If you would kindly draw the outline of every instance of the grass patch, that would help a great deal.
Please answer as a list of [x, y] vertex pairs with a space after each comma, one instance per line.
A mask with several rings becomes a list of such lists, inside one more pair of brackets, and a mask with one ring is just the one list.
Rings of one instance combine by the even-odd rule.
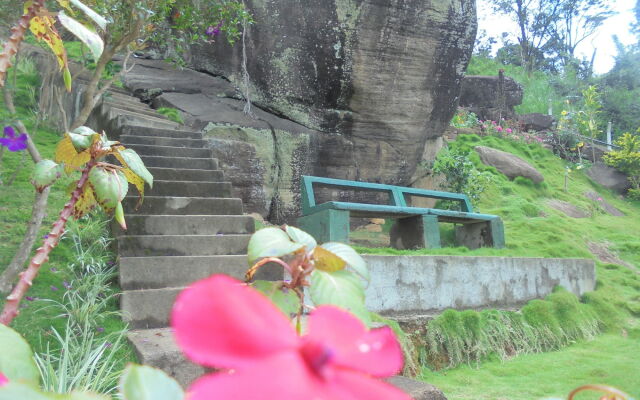
[[[494, 174], [493, 182], [482, 195], [480, 205], [481, 212], [501, 216], [505, 225], [506, 249], [482, 248], [473, 251], [463, 247], [446, 247], [438, 249], [401, 250], [355, 246], [357, 251], [364, 254], [417, 255], [505, 256], [512, 257], [579, 258], [596, 258], [588, 249], [588, 242], [602, 243], [637, 270], [640, 265], [640, 241], [636, 230], [640, 223], [640, 202], [623, 200], [617, 195], [592, 182], [582, 171], [575, 171], [571, 174], [567, 192], [564, 191], [564, 180], [565, 162], [540, 145], [515, 142], [493, 137], [480, 137], [476, 135], [460, 135], [450, 146], [471, 149], [479, 145], [491, 147], [517, 155], [532, 165], [544, 175], [545, 181], [538, 185], [524, 179], [509, 180], [494, 168], [482, 164], [476, 152], [471, 151], [471, 158], [479, 169]], [[549, 206], [548, 202], [553, 199], [568, 202], [590, 214], [589, 218], [572, 218]], [[583, 195], [590, 191], [595, 191], [606, 201], [624, 213], [625, 217], [613, 217], [605, 213], [599, 204]], [[450, 244], [453, 234], [451, 224], [441, 224], [444, 244]]]
[[[456, 369], [438, 372], [423, 370], [420, 378], [442, 389], [448, 398], [460, 400], [471, 399], [497, 399], [526, 400], [546, 398], [566, 398], [570, 391], [579, 386], [591, 383], [607, 384], [623, 390], [636, 398], [640, 397], [640, 381], [637, 377], [640, 370], [640, 356], [638, 358], [640, 331], [634, 330], [624, 335], [613, 333], [602, 335], [592, 341], [578, 343], [554, 352], [524, 355], [506, 361], [494, 360], [483, 363], [481, 369], [466, 365]], [[595, 398], [592, 393], [591, 397], [580, 396], [579, 399]]]
[[160, 114], [161, 114], [165, 116], [170, 120], [177, 123], [182, 124], [184, 124], [184, 120], [182, 114], [178, 109], [166, 107], [162, 107], [155, 110]]
[[[99, 257], [105, 262], [114, 262], [115, 256], [109, 252], [105, 243], [98, 242], [97, 238], [105, 235], [105, 224], [90, 227], [91, 219], [68, 224], [67, 232], [57, 248], [50, 254], [50, 261], [44, 265], [28, 294], [29, 298], [22, 302], [20, 315], [12, 322], [12, 327], [25, 337], [36, 353], [44, 354], [53, 351], [59, 352], [62, 343], [56, 334], [65, 339], [68, 319], [56, 304], [68, 304], [67, 298], [79, 288], [77, 271], [73, 267], [83, 257], [86, 265], [91, 257]], [[26, 230], [26, 224], [30, 219], [35, 190], [30, 182], [34, 164], [25, 152], [13, 153], [5, 151], [0, 164], [0, 176], [5, 184], [15, 176], [12, 184], [0, 186], [0, 273], [9, 264], [20, 244]], [[29, 72], [18, 76], [15, 98], [17, 111], [30, 133], [43, 158], [53, 158], [56, 145], [61, 138], [61, 134], [36, 121], [34, 89], [39, 87], [39, 78]], [[84, 313], [89, 314], [94, 321], [99, 321], [100, 327], [93, 325], [95, 340], [108, 340], [114, 333], [122, 331], [125, 326], [117, 312], [119, 308], [114, 295], [120, 292], [111, 274], [105, 283], [109, 288], [102, 291], [105, 301], [99, 312], [96, 308], [89, 308], [90, 303], [86, 301], [78, 303], [74, 310], [79, 310], [79, 306], [86, 306]], [[42, 228], [34, 247], [39, 247], [69, 197], [67, 189], [68, 184], [79, 177], [79, 173], [74, 176], [61, 179], [52, 187]], [[113, 356], [117, 361], [116, 369], [120, 369], [134, 357], [129, 346], [122, 346]], [[5, 126], [13, 122], [0, 98], [0, 119]], [[92, 244], [98, 247], [88, 250], [87, 246]], [[0, 307], [5, 303], [2, 297]]]

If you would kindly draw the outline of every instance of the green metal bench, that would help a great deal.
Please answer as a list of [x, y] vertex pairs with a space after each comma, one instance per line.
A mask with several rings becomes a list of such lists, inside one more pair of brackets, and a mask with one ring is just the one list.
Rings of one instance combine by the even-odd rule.
[[[459, 244], [470, 248], [487, 247], [503, 248], [505, 244], [503, 223], [499, 216], [474, 213], [471, 203], [466, 195], [461, 194], [388, 185], [310, 176], [303, 176], [301, 182], [302, 215], [297, 222], [299, 227], [313, 235], [320, 242], [334, 241], [348, 243], [350, 226], [349, 217], [362, 217], [395, 218], [396, 222], [391, 231], [391, 246], [402, 249], [425, 248], [440, 248], [439, 221], [460, 224], [456, 228], [456, 239]], [[380, 195], [388, 195], [389, 204], [376, 204], [336, 201], [328, 201], [317, 204], [316, 190], [318, 186], [327, 188], [369, 192]], [[412, 196], [453, 201], [460, 203], [460, 211], [408, 206]]]

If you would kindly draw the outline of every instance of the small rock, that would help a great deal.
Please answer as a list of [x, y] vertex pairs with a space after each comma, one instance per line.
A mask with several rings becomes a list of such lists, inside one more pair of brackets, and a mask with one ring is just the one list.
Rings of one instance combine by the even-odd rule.
[[474, 148], [479, 154], [481, 161], [487, 165], [492, 166], [512, 180], [519, 176], [530, 179], [534, 182], [537, 183], [544, 181], [544, 177], [538, 170], [522, 159], [510, 153], [483, 146], [478, 146]]
[[626, 175], [609, 166], [600, 162], [596, 162], [585, 172], [592, 180], [606, 188], [617, 192], [623, 195], [631, 187]]
[[538, 113], [532, 113], [528, 114], [518, 115], [518, 120], [523, 127], [525, 131], [546, 131], [552, 128], [553, 124], [555, 121], [554, 117], [549, 115]]
[[369, 220], [371, 224], [380, 225], [384, 225], [385, 223], [385, 219], [379, 218], [371, 218]]
[[368, 232], [377, 233], [383, 232], [382, 231], [382, 227], [381, 225], [373, 224], [369, 224], [365, 226], [362, 229]]
[[424, 382], [401, 376], [396, 376], [385, 379], [387, 383], [391, 384], [405, 392], [414, 400], [447, 400], [447, 399], [443, 392], [434, 386]]

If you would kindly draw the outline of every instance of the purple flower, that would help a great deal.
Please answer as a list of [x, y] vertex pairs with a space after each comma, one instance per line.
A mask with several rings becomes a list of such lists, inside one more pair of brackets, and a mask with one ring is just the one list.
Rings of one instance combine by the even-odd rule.
[[0, 146], [6, 146], [10, 152], [15, 152], [23, 150], [27, 148], [27, 134], [23, 133], [16, 137], [16, 133], [13, 127], [9, 126], [4, 126], [4, 138], [0, 138]]
[[210, 26], [206, 29], [205, 34], [211, 37], [219, 35], [221, 30], [222, 25], [224, 21], [222, 21], [219, 23], [214, 27], [215, 26]]
[[63, 281], [63, 286], [68, 290], [72, 288], [72, 286], [69, 282], [65, 281]]
[[104, 345], [105, 348], [109, 348], [112, 347], [112, 343], [108, 342], [107, 341]]
[[43, 236], [43, 239], [47, 239], [49, 236], [50, 235], [46, 234]]
[[96, 330], [99, 333], [101, 333], [105, 331], [105, 328], [101, 327], [97, 327]]
[[56, 273], [58, 271], [57, 268], [53, 267], [52, 268], [51, 266], [50, 271]]
[[50, 288], [52, 291], [57, 291], [59, 290], [58, 287], [51, 285]]
[[25, 296], [25, 299], [28, 301], [32, 301], [36, 300], [36, 298], [29, 296]]

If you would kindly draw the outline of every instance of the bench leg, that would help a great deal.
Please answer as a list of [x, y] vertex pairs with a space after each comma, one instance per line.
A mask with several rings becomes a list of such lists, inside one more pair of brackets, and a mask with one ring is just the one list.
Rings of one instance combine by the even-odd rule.
[[489, 221], [459, 226], [457, 226], [455, 231], [457, 244], [464, 246], [470, 249], [476, 249], [482, 247], [505, 248], [504, 227], [501, 218], [496, 218]]
[[319, 243], [334, 242], [349, 243], [349, 232], [350, 228], [349, 221], [349, 211], [339, 210], [323, 210], [310, 215], [298, 218], [297, 223], [299, 228], [312, 235]]
[[436, 248], [440, 248], [440, 234], [437, 216], [429, 215], [422, 215], [412, 217], [397, 219], [395, 224], [392, 227], [390, 233], [391, 246], [398, 249]]

